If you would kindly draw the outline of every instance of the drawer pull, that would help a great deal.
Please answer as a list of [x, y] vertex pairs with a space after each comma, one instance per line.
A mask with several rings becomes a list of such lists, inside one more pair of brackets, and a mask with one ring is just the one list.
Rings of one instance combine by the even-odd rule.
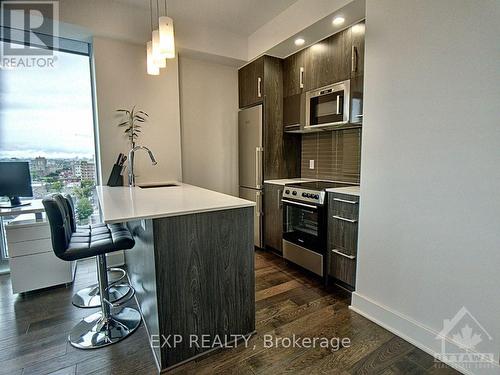
[[340, 216], [334, 215], [333, 218], [343, 221], [349, 222], [351, 223], [355, 223], [358, 221], [354, 219], [348, 219]]
[[332, 200], [339, 202], [351, 204], [356, 204], [359, 202], [355, 201], [347, 200], [339, 198], [335, 198]]
[[349, 255], [345, 254], [342, 252], [338, 250], [334, 249], [331, 250], [331, 251], [336, 254], [340, 255], [349, 259], [353, 260], [357, 257], [353, 255]]

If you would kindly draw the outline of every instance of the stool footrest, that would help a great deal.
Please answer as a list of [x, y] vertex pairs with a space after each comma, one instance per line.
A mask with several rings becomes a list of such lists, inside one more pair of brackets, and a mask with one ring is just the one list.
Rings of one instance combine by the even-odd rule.
[[117, 308], [124, 305], [125, 304], [133, 298], [135, 294], [135, 289], [129, 284], [128, 283], [124, 284], [114, 285], [114, 287], [128, 287], [129, 289], [128, 293], [124, 296], [118, 300], [111, 302], [106, 299], [103, 299], [104, 302], [108, 304], [111, 308]]

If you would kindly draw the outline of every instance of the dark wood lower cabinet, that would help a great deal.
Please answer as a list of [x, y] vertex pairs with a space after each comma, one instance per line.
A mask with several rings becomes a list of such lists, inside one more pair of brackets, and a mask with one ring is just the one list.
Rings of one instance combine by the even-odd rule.
[[[174, 346], [164, 345], [156, 346], [154, 352], [162, 371], [219, 348], [214, 337], [224, 338], [233, 335], [248, 335], [255, 331], [255, 299], [253, 221], [254, 209], [250, 207], [239, 208], [139, 221], [129, 224], [136, 242], [136, 247], [125, 252], [129, 278], [137, 291], [137, 300], [143, 313], [145, 323], [150, 334], [159, 337], [182, 337], [181, 341]], [[210, 341], [209, 345], [189, 345], [193, 337], [202, 342], [204, 336]], [[159, 338], [160, 345], [165, 342]]]
[[359, 197], [345, 194], [329, 193], [328, 197], [328, 272], [329, 276], [339, 281], [349, 288], [354, 290], [355, 286], [357, 255], [358, 231], [359, 205]]
[[264, 239], [265, 247], [282, 253], [283, 216], [283, 209], [281, 199], [282, 193], [284, 186], [280, 185], [269, 184], [265, 183], [264, 186]]

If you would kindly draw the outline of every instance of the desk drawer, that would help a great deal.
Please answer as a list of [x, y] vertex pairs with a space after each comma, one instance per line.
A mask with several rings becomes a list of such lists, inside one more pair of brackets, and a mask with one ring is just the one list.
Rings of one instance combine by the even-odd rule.
[[11, 276], [13, 293], [19, 293], [48, 287], [72, 282], [73, 280], [75, 262], [68, 262], [59, 260], [52, 252], [13, 258], [9, 260], [11, 272]]
[[13, 258], [23, 256], [51, 252], [52, 254], [52, 243], [50, 238], [46, 239], [40, 239], [28, 241], [18, 242], [13, 242], [15, 243], [8, 242], [8, 249], [9, 257]]
[[12, 227], [6, 226], [6, 231], [7, 241], [9, 244], [13, 243], [29, 241], [33, 240], [46, 239], [51, 239], [50, 229], [48, 224], [43, 224], [41, 225], [36, 225], [28, 227], [16, 228], [13, 225]]

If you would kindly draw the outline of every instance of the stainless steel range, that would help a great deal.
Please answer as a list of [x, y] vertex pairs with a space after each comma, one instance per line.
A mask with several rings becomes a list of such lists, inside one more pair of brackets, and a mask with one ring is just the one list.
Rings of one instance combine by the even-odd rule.
[[352, 186], [353, 184], [337, 182], [316, 181], [293, 184], [285, 186], [282, 197], [283, 208], [283, 257], [288, 260], [320, 276], [326, 276], [326, 263], [325, 259], [327, 243], [327, 222], [326, 189], [340, 187]]

